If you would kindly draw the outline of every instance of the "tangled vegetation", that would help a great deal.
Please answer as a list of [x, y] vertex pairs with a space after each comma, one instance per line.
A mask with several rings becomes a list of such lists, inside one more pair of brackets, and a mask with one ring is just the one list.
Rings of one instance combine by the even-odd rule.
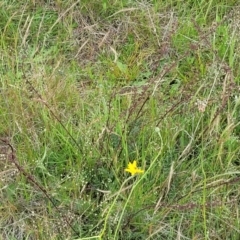
[[240, 239], [239, 195], [240, 169], [240, 93], [239, 51], [240, 21], [240, 6], [236, 0], [167, 1], [147, 0], [137, 1], [123, 0], [119, 1], [111, 0], [26, 1], [4, 0], [0, 3], [1, 54], [0, 79], [0, 213], [0, 239], [54, 239], [95, 240], [212, 239]]

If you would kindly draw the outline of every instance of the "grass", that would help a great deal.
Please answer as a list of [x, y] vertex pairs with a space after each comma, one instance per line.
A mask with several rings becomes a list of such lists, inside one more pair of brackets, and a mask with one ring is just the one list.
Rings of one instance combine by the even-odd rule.
[[[239, 34], [239, 15], [240, 7], [235, 0], [229, 1], [161, 1], [49, 1], [43, 3], [36, 1], [4, 1], [0, 2], [0, 49], [1, 53], [0, 106], [0, 177], [0, 239], [69, 239], [82, 240], [129, 239], [240, 239], [239, 197], [240, 167], [239, 124]], [[123, 170], [135, 160], [144, 173], [133, 176]]]

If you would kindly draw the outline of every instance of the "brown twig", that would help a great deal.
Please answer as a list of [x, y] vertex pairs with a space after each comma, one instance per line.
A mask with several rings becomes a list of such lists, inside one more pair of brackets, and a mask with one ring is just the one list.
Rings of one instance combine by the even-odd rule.
[[[46, 189], [39, 184], [32, 175], [27, 172], [19, 163], [16, 156], [14, 148], [10, 142], [8, 140], [4, 139], [0, 139], [0, 140], [10, 148], [11, 152], [9, 157], [8, 160], [13, 163], [18, 170], [22, 175], [26, 177], [27, 180], [41, 191], [51, 203], [56, 210], [61, 216], [61, 212], [57, 205], [55, 203], [53, 199], [49, 195]], [[68, 226], [72, 229], [75, 234], [79, 235], [77, 231], [68, 220], [65, 216], [64, 219]]]
[[79, 145], [77, 141], [72, 135], [66, 127], [61, 121], [51, 108], [48, 104], [42, 97], [41, 95], [36, 89], [31, 82], [27, 79], [26, 80], [27, 84], [29, 84], [31, 88], [44, 105], [45, 105], [52, 115], [62, 127], [72, 140], [77, 147], [79, 151], [79, 152], [83, 154], [83, 151]]

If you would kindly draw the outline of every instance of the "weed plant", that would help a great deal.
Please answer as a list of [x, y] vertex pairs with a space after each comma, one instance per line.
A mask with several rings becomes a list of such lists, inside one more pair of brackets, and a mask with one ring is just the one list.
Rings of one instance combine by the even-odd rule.
[[95, 240], [178, 239], [240, 239], [239, 199], [240, 167], [240, 125], [239, 65], [240, 7], [238, 1], [231, 0], [139, 1], [88, 0], [50, 1], [11, 1], [3, 0], [0, 4], [0, 54], [1, 58], [0, 73], [0, 213], [0, 239], [56, 239]]

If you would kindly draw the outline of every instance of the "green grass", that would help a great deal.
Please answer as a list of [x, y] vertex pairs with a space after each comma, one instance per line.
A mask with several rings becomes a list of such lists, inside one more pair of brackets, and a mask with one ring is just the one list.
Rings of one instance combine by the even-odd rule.
[[[240, 222], [238, 198], [240, 177], [239, 112], [240, 108], [239, 91], [239, 7], [236, 1], [164, 1], [72, 1], [13, 1], [0, 2], [0, 53], [1, 57], [0, 72], [0, 140], [0, 239], [68, 239], [83, 240], [128, 239], [240, 239], [239, 226]], [[131, 177], [124, 169], [135, 160], [144, 173]]]

